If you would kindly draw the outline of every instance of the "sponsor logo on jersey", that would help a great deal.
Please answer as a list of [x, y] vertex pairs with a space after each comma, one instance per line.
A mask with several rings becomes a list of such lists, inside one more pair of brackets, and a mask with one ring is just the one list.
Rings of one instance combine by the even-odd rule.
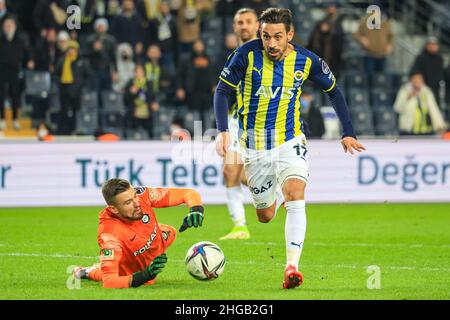
[[137, 256], [144, 253], [145, 252], [150, 249], [152, 244], [156, 237], [157, 233], [157, 225], [155, 224], [153, 232], [151, 233], [149, 238], [144, 246], [138, 250], [134, 252], [134, 256]]
[[288, 87], [284, 87], [260, 86], [255, 94], [255, 96], [261, 96], [267, 99], [269, 98], [274, 99], [278, 97], [280, 97], [280, 99], [289, 99], [289, 100], [293, 98], [295, 94], [297, 89], [295, 88]]
[[222, 70], [221, 75], [224, 79], [225, 78], [232, 72], [229, 70], [230, 69], [226, 67]]
[[100, 260], [114, 260], [114, 250], [112, 249], [102, 249], [100, 255]]
[[259, 194], [263, 193], [272, 187], [272, 181], [268, 181], [266, 185], [259, 188], [257, 187], [249, 187], [251, 192], [255, 194]]

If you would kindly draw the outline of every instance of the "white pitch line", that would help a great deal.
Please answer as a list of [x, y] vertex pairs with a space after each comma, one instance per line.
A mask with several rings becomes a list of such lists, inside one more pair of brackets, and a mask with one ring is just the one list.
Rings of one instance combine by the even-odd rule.
[[[98, 259], [98, 256], [81, 256], [66, 254], [62, 254], [58, 253], [54, 254], [28, 253], [0, 253], [0, 256], [28, 257], [38, 257], [61, 258], [66, 258], [75, 259], [79, 258], [84, 259]], [[380, 266], [381, 269], [398, 270], [415, 270], [429, 272], [450, 272], [450, 268], [419, 267], [411, 266]], [[369, 266], [347, 265], [343, 264], [331, 265], [311, 265], [309, 264], [305, 266], [309, 268], [324, 269], [330, 268], [347, 269], [365, 269]], [[234, 261], [229, 261], [228, 259], [227, 264], [236, 265], [261, 265], [262, 261], [254, 261], [252, 260], [244, 262]], [[184, 260], [171, 259], [170, 262], [184, 264]], [[279, 266], [284, 266], [284, 263], [273, 263]]]
[[[415, 244], [404, 244], [400, 243], [394, 244], [386, 244], [364, 243], [331, 243], [313, 242], [309, 243], [306, 241], [305, 246], [333, 247], [401, 247], [414, 248], [433, 247], [446, 249], [450, 249], [450, 244], [437, 245]], [[244, 242], [243, 245], [256, 245], [254, 246], [263, 245], [276, 245], [281, 243], [269, 242]]]
[[0, 256], [9, 256], [28, 257], [40, 257], [59, 258], [74, 258], [93, 259], [97, 259], [100, 257], [96, 256], [82, 256], [63, 254], [58, 254], [60, 253], [52, 254], [51, 254], [31, 253], [0, 253]]

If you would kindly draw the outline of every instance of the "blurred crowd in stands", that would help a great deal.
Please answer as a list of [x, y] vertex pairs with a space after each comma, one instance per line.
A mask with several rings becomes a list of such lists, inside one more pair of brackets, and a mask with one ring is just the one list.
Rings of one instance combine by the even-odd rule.
[[[366, 16], [352, 37], [364, 56], [356, 57], [343, 53], [351, 51], [343, 26], [344, 15], [339, 14], [339, 3], [335, 1], [323, 6], [324, 18], [316, 22], [307, 39], [302, 34], [301, 21], [304, 16], [296, 7], [301, 1], [250, 0], [246, 1], [195, 0], [36, 0], [0, 0], [0, 131], [6, 129], [5, 108], [7, 100], [12, 112], [14, 129], [20, 130], [21, 107], [25, 104], [31, 105], [29, 114], [39, 134], [52, 132], [57, 135], [87, 134], [97, 136], [112, 133], [121, 138], [162, 138], [174, 136], [180, 139], [189, 139], [188, 135], [175, 133], [184, 128], [193, 133], [193, 120], [202, 120], [204, 130], [214, 126], [212, 99], [219, 73], [228, 56], [238, 45], [238, 40], [232, 32], [232, 19], [235, 11], [243, 7], [251, 7], [259, 14], [269, 6], [282, 6], [291, 8], [298, 24], [295, 42], [306, 47], [326, 60], [346, 94], [358, 134], [367, 135], [412, 134], [432, 134], [445, 132], [449, 118], [448, 106], [450, 81], [449, 66], [445, 67], [438, 38], [429, 36], [422, 53], [415, 60], [408, 75], [390, 74], [385, 63], [395, 46], [395, 35], [389, 19], [383, 13], [380, 29], [372, 30]], [[302, 114], [307, 123], [308, 136], [320, 137], [324, 136], [326, 117], [318, 108], [328, 103], [321, 92], [307, 85], [301, 98]], [[74, 21], [80, 21], [80, 28], [69, 28]]]

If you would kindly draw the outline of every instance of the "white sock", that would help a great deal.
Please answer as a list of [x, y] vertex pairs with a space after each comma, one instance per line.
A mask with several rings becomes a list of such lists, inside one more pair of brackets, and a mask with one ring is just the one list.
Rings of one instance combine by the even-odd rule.
[[299, 200], [295, 201], [290, 201], [285, 203], [285, 205], [287, 212], [285, 227], [286, 253], [287, 265], [294, 265], [298, 271], [298, 266], [302, 250], [305, 237], [306, 229], [306, 223], [305, 200]]
[[237, 187], [226, 188], [227, 206], [230, 214], [235, 226], [245, 226], [246, 222], [245, 211], [243, 201], [243, 193], [242, 188], [239, 186]]

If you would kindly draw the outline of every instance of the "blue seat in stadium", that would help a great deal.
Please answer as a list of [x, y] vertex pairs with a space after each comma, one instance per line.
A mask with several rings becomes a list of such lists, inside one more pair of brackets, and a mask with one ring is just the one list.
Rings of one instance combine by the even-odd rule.
[[373, 75], [371, 81], [371, 87], [374, 89], [386, 89], [384, 90], [390, 89], [390, 91], [393, 87], [392, 75], [382, 73], [378, 73]]
[[106, 91], [103, 91], [102, 94], [103, 107], [103, 111], [115, 112], [124, 114], [125, 112], [125, 108], [123, 99], [123, 95], [114, 91], [108, 91], [110, 90]]
[[215, 114], [213, 110], [206, 110], [208, 111], [204, 111], [204, 118], [206, 122], [205, 129], [216, 128], [216, 119]]
[[82, 92], [81, 103], [81, 110], [88, 112], [97, 112], [99, 107], [97, 93], [94, 91], [84, 91]]
[[359, 106], [366, 106], [370, 105], [369, 97], [366, 88], [361, 88], [357, 89], [352, 89], [348, 90], [347, 95], [348, 103], [352, 109], [353, 108]]
[[344, 61], [345, 65], [345, 69], [350, 71], [354, 73], [358, 73], [363, 74], [364, 72], [364, 64], [363, 57], [361, 56], [349, 56], [351, 57], [347, 57]]
[[364, 73], [362, 72], [348, 72], [350, 73], [346, 73], [346, 86], [349, 88], [365, 88], [368, 86], [367, 79]]
[[[198, 122], [199, 121], [201, 121], [201, 115], [199, 111], [192, 111], [190, 110], [184, 114], [184, 122], [185, 128], [189, 130], [191, 133], [195, 134], [196, 132], [194, 131], [195, 127], [199, 125]], [[200, 128], [196, 130], [202, 130], [202, 127], [204, 127], [204, 125], [198, 127]]]
[[303, 37], [308, 38], [313, 30], [315, 25], [314, 21], [313, 20], [305, 19], [300, 19], [296, 21], [296, 24], [297, 30], [301, 30], [302, 36]]
[[388, 108], [379, 108], [373, 111], [373, 115], [374, 113], [375, 134], [384, 136], [385, 135], [398, 135], [397, 117], [396, 113], [392, 109]]
[[49, 72], [41, 71], [36, 71], [27, 70], [25, 73], [25, 95], [36, 96], [45, 98], [49, 95], [51, 88], [51, 78]]
[[52, 91], [49, 96], [49, 107], [46, 113], [45, 119], [47, 124], [52, 130], [56, 130], [58, 119], [59, 113], [61, 109], [60, 102], [59, 94], [56, 92]]
[[220, 17], [214, 17], [216, 18], [211, 18], [207, 20], [208, 31], [213, 32], [220, 32], [222, 27], [222, 18]]
[[354, 128], [356, 134], [359, 135], [374, 135], [373, 116], [372, 111], [368, 108], [356, 108], [351, 110], [351, 115]]
[[397, 91], [402, 85], [408, 82], [408, 75], [404, 74], [394, 74], [391, 76], [393, 84], [393, 89]]
[[[148, 132], [149, 131], [141, 128], [139, 129], [135, 129], [127, 128], [125, 131], [125, 137], [129, 140], [146, 140], [150, 139]], [[160, 139], [160, 137], [158, 136], [153, 135], [154, 138], [156, 139]]]
[[125, 123], [126, 119], [125, 114], [122, 112], [116, 112], [106, 111], [104, 110], [100, 112], [100, 125], [105, 131], [112, 132], [119, 135], [119, 136], [123, 136], [123, 131], [125, 127]]
[[81, 134], [89, 135], [93, 135], [97, 129], [98, 127], [98, 113], [97, 111], [93, 112], [89, 112], [81, 111], [77, 113], [76, 126], [76, 131]]
[[170, 135], [170, 126], [177, 111], [175, 107], [167, 106], [162, 106], [158, 112], [153, 113], [152, 118], [152, 133], [153, 137], [158, 139], [166, 135]]
[[394, 101], [394, 95], [391, 90], [392, 89], [385, 88], [387, 89], [375, 89], [371, 91], [372, 103], [372, 107], [375, 109], [382, 107], [387, 107], [392, 108]]
[[314, 89], [312, 92], [312, 93], [314, 100], [314, 104], [317, 106], [323, 106], [329, 104], [327, 95], [321, 90]]

